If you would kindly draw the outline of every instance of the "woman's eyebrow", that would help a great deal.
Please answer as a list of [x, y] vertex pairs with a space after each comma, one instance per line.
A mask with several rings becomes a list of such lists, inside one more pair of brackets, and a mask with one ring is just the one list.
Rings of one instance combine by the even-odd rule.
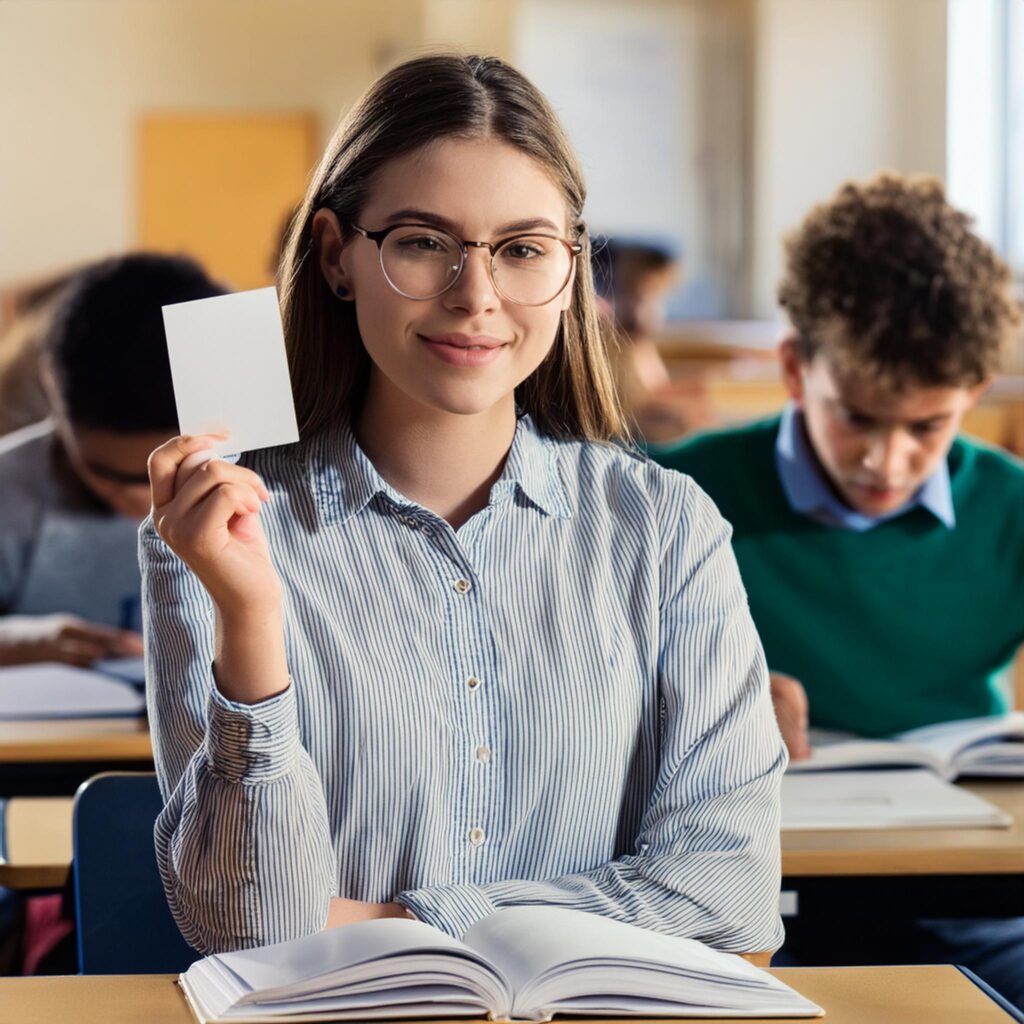
[[[385, 225], [407, 221], [436, 226], [457, 235], [458, 229], [454, 222], [442, 215], [421, 209], [405, 208], [389, 214], [385, 219]], [[539, 217], [512, 222], [501, 226], [495, 233], [499, 236], [520, 233], [542, 228], [558, 233], [560, 229], [547, 218]]]

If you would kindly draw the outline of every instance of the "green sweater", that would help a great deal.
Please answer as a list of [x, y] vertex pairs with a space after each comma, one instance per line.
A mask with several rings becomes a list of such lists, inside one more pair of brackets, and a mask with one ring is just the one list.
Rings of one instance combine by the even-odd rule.
[[770, 668], [796, 676], [807, 688], [812, 724], [870, 735], [882, 735], [936, 722], [1002, 712], [1006, 706], [995, 679], [1024, 639], [1024, 465], [1003, 453], [959, 437], [948, 455], [956, 526], [952, 531], [919, 507], [862, 533], [824, 526], [791, 510], [777, 475], [774, 447], [779, 421], [775, 418], [743, 428], [703, 435], [653, 457], [665, 465], [691, 475], [707, 491], [734, 528], [733, 545]]

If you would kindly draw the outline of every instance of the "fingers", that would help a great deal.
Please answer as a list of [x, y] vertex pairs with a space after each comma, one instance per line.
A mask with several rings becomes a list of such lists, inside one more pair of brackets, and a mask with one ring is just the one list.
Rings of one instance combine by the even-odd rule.
[[218, 486], [229, 485], [248, 486], [254, 493], [259, 502], [269, 500], [269, 494], [261, 478], [252, 470], [214, 458], [202, 461], [186, 468], [191, 471], [185, 478], [180, 471], [173, 501], [176, 509], [182, 512], [196, 505], [211, 491]]
[[141, 656], [143, 652], [142, 638], [139, 634], [81, 620], [71, 619], [61, 630], [56, 640], [56, 648], [61, 655], [74, 659], [72, 663], [79, 663], [84, 658], [87, 665], [100, 658], [116, 656]]
[[[175, 550], [187, 551], [201, 559], [206, 559], [216, 554], [226, 541], [226, 535], [235, 519], [244, 520], [257, 514], [262, 500], [251, 485], [226, 482], [207, 489], [200, 499], [182, 515], [167, 517], [159, 528], [167, 543]], [[242, 539], [247, 539], [252, 535], [246, 526], [241, 533]]]
[[114, 654], [124, 657], [141, 657], [144, 653], [144, 643], [142, 635], [134, 632], [125, 630], [120, 632]]
[[804, 760], [812, 754], [808, 736], [809, 720], [809, 706], [805, 690], [797, 680], [784, 674], [772, 672], [771, 677], [771, 695], [777, 721], [792, 761]]
[[[257, 513], [263, 501], [269, 500], [269, 493], [259, 476], [251, 470], [216, 459], [193, 464], [190, 475], [178, 486], [173, 498], [165, 505], [154, 510], [154, 519], [158, 532], [172, 547], [189, 543], [189, 539], [196, 537], [196, 527], [201, 523], [207, 528], [224, 527], [232, 517]], [[230, 501], [209, 503], [210, 496], [222, 489], [230, 497]], [[214, 523], [208, 518], [213, 510], [220, 510], [224, 520]], [[201, 507], [202, 515], [193, 515]]]
[[174, 437], [153, 451], [149, 458], [148, 465], [152, 494], [153, 508], [159, 508], [168, 503], [174, 496], [175, 480], [179, 466], [188, 456], [205, 449], [211, 449], [216, 442], [226, 439], [226, 434], [207, 434], [201, 435]]

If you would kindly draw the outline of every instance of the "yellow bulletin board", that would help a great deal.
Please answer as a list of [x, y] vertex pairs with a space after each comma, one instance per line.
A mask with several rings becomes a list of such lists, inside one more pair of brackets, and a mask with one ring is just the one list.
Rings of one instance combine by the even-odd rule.
[[257, 288], [273, 283], [273, 261], [283, 222], [302, 197], [318, 151], [315, 118], [309, 114], [241, 115], [150, 114], [140, 118], [138, 137], [139, 182], [138, 241], [141, 248], [164, 252], [185, 253], [198, 259], [212, 275], [239, 289]]

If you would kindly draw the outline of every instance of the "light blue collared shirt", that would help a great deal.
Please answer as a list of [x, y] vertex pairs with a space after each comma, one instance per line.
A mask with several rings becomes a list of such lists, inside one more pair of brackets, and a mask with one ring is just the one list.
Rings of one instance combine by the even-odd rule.
[[255, 706], [228, 702], [213, 685], [214, 614], [202, 585], [145, 523], [141, 532], [148, 694], [157, 770], [166, 804], [155, 829], [158, 860], [172, 909], [187, 939], [203, 951], [219, 951], [294, 938], [323, 928], [330, 896], [404, 904], [420, 919], [456, 936], [498, 907], [530, 904], [570, 907], [739, 952], [779, 945], [779, 782], [786, 758], [770, 703], [765, 662], [729, 541], [731, 530], [693, 480], [610, 445], [552, 441], [523, 418], [486, 507], [457, 529], [386, 484], [343, 425], [293, 446], [247, 454], [241, 461], [261, 475], [272, 497], [259, 514], [282, 585], [290, 688]]
[[903, 514], [916, 507], [923, 507], [950, 529], [955, 528], [955, 517], [947, 462], [944, 458], [910, 501], [896, 511], [877, 517], [867, 516], [849, 507], [838, 498], [827, 482], [807, 439], [800, 410], [790, 401], [782, 412], [775, 450], [776, 464], [783, 490], [792, 509], [825, 525], [862, 532]]

